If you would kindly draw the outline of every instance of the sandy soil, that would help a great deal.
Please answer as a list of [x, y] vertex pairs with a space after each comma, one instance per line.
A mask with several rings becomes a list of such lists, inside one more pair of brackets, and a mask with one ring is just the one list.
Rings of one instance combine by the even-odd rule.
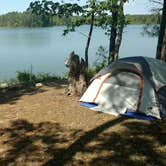
[[116, 117], [106, 114], [92, 111], [79, 106], [78, 97], [69, 97], [64, 94], [64, 87], [57, 86], [51, 85], [53, 86], [45, 86], [39, 89], [13, 90], [6, 92], [0, 92], [0, 166], [45, 166], [49, 165], [53, 166], [68, 165], [104, 165], [119, 166], [136, 165], [140, 166], [144, 165], [149, 166], [162, 166], [166, 165], [166, 121], [146, 121], [133, 119], [122, 117]]

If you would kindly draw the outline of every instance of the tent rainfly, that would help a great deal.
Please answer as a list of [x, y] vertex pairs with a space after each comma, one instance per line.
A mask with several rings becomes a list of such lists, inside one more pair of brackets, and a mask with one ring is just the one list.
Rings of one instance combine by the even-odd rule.
[[83, 95], [80, 100], [80, 105], [88, 107], [93, 110], [100, 111], [111, 114], [116, 115], [120, 114], [138, 118], [151, 120], [156, 118], [161, 119], [166, 117], [166, 63], [152, 58], [144, 57], [129, 57], [125, 58], [122, 58], [103, 69], [93, 78], [91, 84]]

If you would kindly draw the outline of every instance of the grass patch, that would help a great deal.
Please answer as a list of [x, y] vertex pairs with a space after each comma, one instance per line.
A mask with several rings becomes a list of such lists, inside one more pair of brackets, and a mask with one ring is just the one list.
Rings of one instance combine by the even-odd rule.
[[42, 73], [36, 74], [36, 75], [31, 73], [27, 71], [23, 71], [25, 72], [17, 72], [17, 79], [20, 84], [27, 85], [33, 85], [40, 82], [41, 83], [47, 83], [51, 82], [64, 83], [62, 82], [66, 83], [67, 82], [67, 78], [54, 75], [55, 74], [46, 73]]
[[65, 76], [57, 76], [53, 74], [47, 73], [43, 73], [33, 74], [32, 72], [26, 71], [18, 71], [15, 79], [6, 80], [2, 82], [0, 82], [0, 90], [7, 89], [16, 89], [24, 87], [31, 87], [35, 86], [36, 83], [48, 84], [50, 83], [63, 84], [67, 84], [67, 77]]

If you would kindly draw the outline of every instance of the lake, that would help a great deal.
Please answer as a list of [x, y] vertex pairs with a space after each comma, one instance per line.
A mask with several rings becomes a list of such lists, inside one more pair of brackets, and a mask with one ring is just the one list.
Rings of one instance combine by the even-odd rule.
[[[31, 64], [33, 67], [33, 73], [45, 72], [52, 73], [58, 75], [63, 75], [67, 70], [64, 64], [64, 61], [73, 50], [78, 54], [83, 57], [84, 55], [84, 49], [86, 42], [86, 36], [82, 35], [82, 33], [87, 34], [90, 26], [86, 25], [80, 27], [75, 30], [77, 31], [71, 33], [66, 36], [62, 36], [63, 31], [64, 27], [62, 26], [53, 27], [45, 28], [0, 28], [0, 79], [3, 80], [13, 78], [15, 78], [17, 70], [18, 71], [30, 70]], [[153, 38], [141, 35], [143, 25], [128, 25], [124, 30], [123, 38], [122, 43], [120, 50], [120, 57], [135, 56], [142, 56], [155, 57], [157, 42], [157, 38]], [[103, 33], [105, 32], [101, 28], [95, 27], [94, 30], [92, 40], [89, 51], [89, 56], [91, 66], [96, 59], [96, 53], [99, 46], [101, 45], [107, 49], [108, 49], [108, 37]]]

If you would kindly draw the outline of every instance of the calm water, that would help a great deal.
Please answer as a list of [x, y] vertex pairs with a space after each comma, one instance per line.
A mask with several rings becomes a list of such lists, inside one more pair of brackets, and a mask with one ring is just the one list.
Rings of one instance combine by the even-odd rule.
[[[84, 49], [86, 41], [86, 37], [79, 32], [87, 33], [90, 27], [86, 26], [83, 26], [79, 28], [78, 27], [77, 31], [66, 36], [62, 36], [63, 27], [39, 28], [0, 28], [0, 80], [5, 79], [14, 78], [17, 71], [30, 70], [30, 66], [33, 65], [33, 72], [37, 73], [40, 72], [45, 72], [54, 73], [58, 75], [64, 74], [67, 70], [64, 65], [64, 60], [69, 54], [73, 50], [80, 55], [84, 57]], [[142, 25], [130, 25], [125, 28], [123, 38], [122, 44], [120, 50], [120, 57], [133, 56], [144, 56], [155, 57], [156, 48], [157, 42], [157, 38], [144, 37], [140, 34], [142, 30]], [[92, 41], [89, 52], [90, 58], [90, 62], [92, 65], [96, 58], [96, 53], [99, 46], [101, 45], [108, 49], [108, 37], [104, 33], [102, 29], [96, 27], [94, 30]]]

